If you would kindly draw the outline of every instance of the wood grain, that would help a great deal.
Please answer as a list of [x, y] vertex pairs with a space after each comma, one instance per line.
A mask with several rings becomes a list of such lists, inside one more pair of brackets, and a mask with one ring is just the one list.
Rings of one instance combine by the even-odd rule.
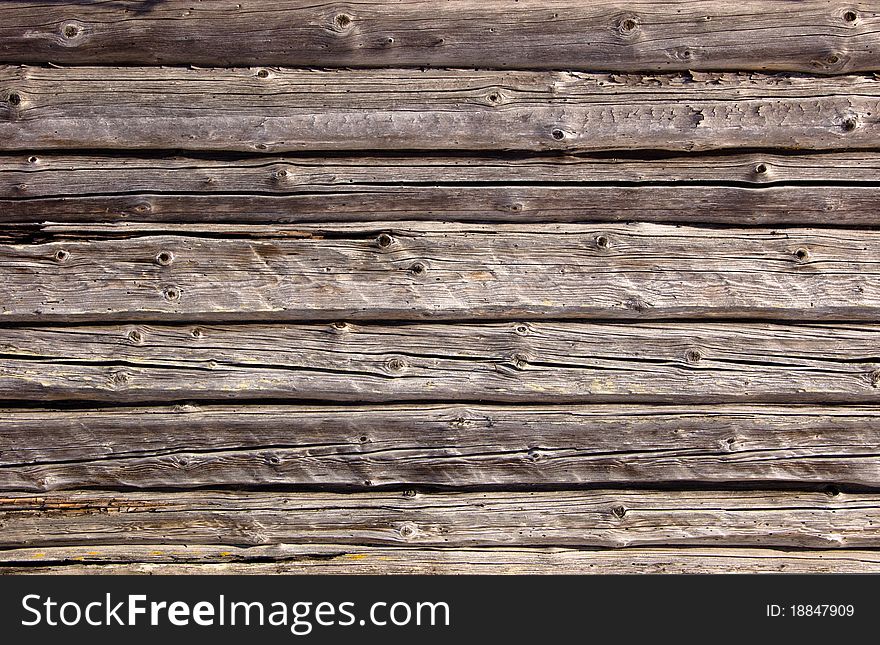
[[634, 406], [419, 404], [368, 406], [192, 405], [74, 410], [6, 409], [0, 415], [0, 490], [37, 492], [88, 487], [139, 489], [158, 488], [292, 486], [370, 489], [377, 486], [509, 487], [620, 484], [787, 485], [878, 487], [879, 475], [877, 407], [739, 406]]
[[796, 320], [876, 320], [880, 312], [880, 242], [873, 231], [808, 229], [720, 229], [646, 224], [614, 225], [475, 225], [405, 223], [252, 228], [176, 228], [173, 235], [122, 226], [78, 230], [78, 238], [47, 242], [0, 244], [0, 320], [11, 322], [104, 321], [317, 320], [462, 319], [620, 318], [765, 317]]
[[146, 64], [342, 66], [439, 66], [635, 70], [769, 69], [835, 73], [876, 69], [878, 14], [874, 3], [803, 0], [796, 3], [751, 1], [734, 4], [720, 0], [705, 0], [673, 6], [652, 1], [626, 5], [608, 0], [518, 1], [392, 2], [373, 0], [342, 4], [279, 0], [267, 5], [220, 0], [191, 3], [181, 0], [87, 3], [68, 6], [47, 0], [20, 2], [5, 0], [0, 5], [4, 20], [0, 29], [0, 61], [78, 64]]
[[339, 402], [445, 401], [552, 402], [663, 402], [668, 403], [743, 402], [864, 403], [880, 401], [880, 359], [877, 354], [879, 326], [688, 323], [598, 324], [550, 322], [366, 325], [339, 322], [327, 325], [139, 325], [35, 327], [0, 327], [0, 396], [1, 400], [143, 402], [239, 399], [329, 400]]
[[358, 70], [137, 68], [56, 68], [0, 66], [0, 122], [0, 150], [73, 149], [168, 149], [263, 152], [338, 150], [470, 150], [584, 151], [657, 149], [683, 151], [749, 147], [824, 150], [880, 147], [880, 77], [869, 75], [817, 77], [749, 73], [611, 74], [572, 72], [428, 70]]
[[744, 491], [610, 491], [463, 493], [259, 493], [192, 490], [184, 493], [114, 493], [87, 491], [38, 496], [9, 494], [0, 499], [0, 544], [3, 548], [143, 544], [215, 545], [324, 544], [398, 545], [444, 547], [531, 546], [619, 548], [641, 546], [762, 546], [796, 548], [876, 548], [880, 543], [880, 496], [868, 494]]
[[833, 225], [874, 226], [880, 224], [877, 179], [880, 174], [880, 154], [847, 152], [786, 155], [757, 153], [710, 156], [685, 156], [647, 160], [580, 156], [499, 158], [485, 157], [278, 157], [217, 160], [194, 158], [39, 154], [0, 156], [0, 223], [141, 221], [164, 222], [279, 223], [413, 220], [479, 222], [553, 222], [632, 221], [734, 224], [739, 225]]
[[738, 574], [761, 573], [880, 573], [880, 556], [875, 550], [782, 550], [763, 548], [721, 548], [717, 547], [598, 549], [499, 547], [493, 548], [441, 549], [328, 545], [282, 545], [242, 548], [225, 545], [163, 545], [90, 546], [0, 550], [0, 574], [102, 574], [197, 574], [204, 575], [351, 574], [374, 575], [403, 574], [480, 574], [484, 575], [505, 574], [536, 575], [559, 574]]

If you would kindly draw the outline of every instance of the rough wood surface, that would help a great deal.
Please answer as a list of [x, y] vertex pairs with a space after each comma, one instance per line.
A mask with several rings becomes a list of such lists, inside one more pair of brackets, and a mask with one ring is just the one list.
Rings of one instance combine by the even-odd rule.
[[441, 547], [496, 546], [620, 547], [643, 546], [765, 546], [794, 548], [876, 548], [880, 543], [880, 496], [873, 494], [743, 491], [608, 491], [468, 493], [325, 493], [233, 492], [192, 490], [184, 493], [115, 493], [88, 491], [39, 496], [7, 494], [0, 499], [0, 545], [4, 548], [144, 544], [257, 546], [271, 544], [310, 544], [415, 545]]
[[873, 75], [815, 77], [745, 73], [689, 73], [662, 75], [559, 72], [434, 70], [358, 70], [134, 68], [53, 68], [0, 66], [0, 138], [0, 150], [65, 149], [173, 149], [266, 152], [333, 150], [611, 150], [659, 149], [681, 151], [747, 147], [814, 149], [880, 148], [880, 77]]
[[647, 224], [535, 225], [422, 224], [407, 223], [274, 227], [261, 231], [253, 228], [176, 229], [176, 235], [109, 226], [104, 234], [124, 239], [96, 239], [97, 232], [79, 231], [80, 239], [37, 243], [0, 243], [0, 321], [211, 320], [471, 319], [753, 317], [806, 320], [876, 320], [880, 312], [880, 239], [873, 231], [808, 229], [720, 229]]
[[728, 402], [733, 401], [839, 403], [880, 402], [880, 359], [878, 355], [879, 326], [682, 323], [603, 324], [523, 321], [499, 324], [436, 324], [364, 325], [338, 322], [324, 325], [138, 325], [38, 327], [0, 327], [0, 400], [155, 402], [174, 400], [265, 399], [323, 400], [359, 402], [483, 400], [505, 402]]
[[0, 61], [88, 64], [147, 64], [343, 66], [385, 65], [589, 69], [781, 69], [830, 73], [877, 69], [878, 17], [876, 3], [803, 0], [795, 3], [711, 0], [683, 3], [643, 2], [627, 5], [611, 0], [552, 0], [430, 2], [425, 0], [403, 2], [371, 0], [344, 4], [278, 0], [268, 5], [221, 0], [194, 3], [180, 0], [62, 4], [49, 0], [0, 2]]
[[614, 550], [589, 550], [558, 548], [489, 548], [441, 549], [328, 545], [277, 546], [241, 548], [222, 545], [163, 545], [145, 546], [127, 545], [120, 547], [98, 545], [70, 548], [0, 550], [0, 574], [261, 574], [265, 575], [286, 574], [484, 574], [622, 574], [635, 573], [658, 574], [839, 573], [880, 573], [880, 554], [873, 550], [779, 550], [763, 548], [634, 548]]
[[193, 404], [163, 407], [68, 410], [4, 409], [0, 415], [0, 490], [40, 491], [83, 488], [152, 488], [292, 486], [354, 488], [381, 486], [502, 486], [634, 484], [747, 484], [876, 486], [879, 478], [877, 407], [730, 406], [514, 406], [421, 404], [384, 406], [197, 406]]
[[754, 154], [687, 156], [649, 160], [575, 156], [502, 158], [480, 157], [280, 157], [216, 160], [195, 158], [68, 155], [0, 155], [0, 223], [139, 221], [273, 223], [408, 220], [534, 223], [538, 222], [635, 221], [778, 225], [790, 224], [874, 226], [880, 224], [877, 183], [880, 172], [880, 156], [875, 153], [820, 153], [805, 155]]

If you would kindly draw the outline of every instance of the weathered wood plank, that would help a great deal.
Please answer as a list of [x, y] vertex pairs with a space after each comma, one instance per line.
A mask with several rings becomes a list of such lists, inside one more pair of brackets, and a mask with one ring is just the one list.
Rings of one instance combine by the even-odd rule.
[[64, 547], [44, 549], [19, 549], [0, 551], [0, 574], [368, 574], [376, 575], [397, 574], [579, 574], [676, 573], [680, 574], [767, 573], [880, 573], [880, 554], [872, 550], [822, 550], [790, 551], [755, 548], [632, 548], [617, 550], [586, 550], [559, 548], [512, 548], [427, 549], [324, 545], [279, 545], [244, 548], [225, 546], [179, 545], [123, 546], [90, 545], [86, 547]]
[[67, 6], [48, 0], [23, 3], [6, 0], [0, 4], [0, 61], [81, 64], [147, 64], [343, 66], [381, 66], [385, 65], [638, 70], [695, 69], [775, 69], [834, 73], [876, 69], [878, 13], [874, 3], [803, 0], [796, 3], [748, 2], [733, 5], [722, 0], [708, 0], [678, 4], [643, 2], [627, 7], [611, 0], [518, 1], [394, 2], [374, 0], [339, 5], [291, 0], [279, 0], [269, 6], [222, 0], [189, 3], [182, 0], [166, 0], [162, 2], [90, 3]]
[[184, 493], [115, 493], [87, 491], [38, 496], [11, 494], [0, 498], [0, 545], [4, 548], [138, 544], [229, 545], [308, 544], [416, 545], [437, 547], [500, 546], [551, 546], [619, 548], [641, 546], [760, 546], [810, 548], [876, 548], [880, 543], [880, 495], [745, 491], [658, 491], [596, 490], [568, 492], [440, 493], [307, 493], [192, 491]]
[[[877, 189], [880, 156], [875, 153], [832, 153], [805, 155], [752, 154], [691, 156], [646, 160], [576, 156], [521, 158], [427, 157], [281, 158], [225, 160], [112, 156], [0, 155], [0, 222], [87, 221], [235, 222], [268, 223], [419, 220], [523, 222], [636, 221], [779, 225], [784, 224], [828, 224], [870, 226], [880, 224], [880, 193]], [[847, 183], [814, 185], [815, 181]]]
[[0, 150], [65, 149], [170, 149], [275, 152], [313, 150], [580, 150], [659, 149], [681, 151], [747, 147], [815, 149], [880, 148], [880, 78], [873, 75], [813, 77], [740, 73], [688, 73], [673, 75], [631, 75], [560, 72], [433, 70], [358, 70], [134, 68], [50, 68], [9, 66], [0, 68]]
[[105, 227], [105, 234], [125, 239], [95, 239], [99, 231], [79, 230], [79, 238], [39, 243], [0, 243], [0, 319], [6, 321], [207, 320], [471, 319], [751, 317], [808, 320], [876, 320], [880, 313], [880, 239], [874, 231], [806, 229], [717, 229], [647, 224], [537, 225], [420, 224], [402, 223], [252, 228], [176, 228], [177, 235], [142, 232], [123, 226]]
[[504, 402], [708, 402], [863, 403], [880, 401], [879, 326], [657, 323], [627, 324], [551, 323], [359, 325], [339, 322], [328, 325], [295, 325], [173, 326], [139, 325], [41, 327], [0, 327], [0, 400], [147, 402], [175, 400], [263, 399], [324, 400], [358, 402], [482, 400]]
[[293, 486], [363, 488], [374, 486], [494, 486], [688, 483], [702, 485], [761, 483], [878, 487], [880, 481], [878, 409], [874, 407], [732, 406], [516, 406], [421, 404], [384, 406], [193, 406], [75, 410], [3, 410], [0, 416], [0, 490], [37, 491], [84, 488], [145, 488]]

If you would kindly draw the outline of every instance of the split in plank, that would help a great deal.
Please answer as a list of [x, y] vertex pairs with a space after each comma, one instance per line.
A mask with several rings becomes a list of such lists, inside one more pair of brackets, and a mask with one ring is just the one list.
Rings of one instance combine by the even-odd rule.
[[585, 151], [655, 149], [684, 151], [747, 147], [825, 150], [880, 147], [880, 78], [873, 75], [814, 77], [741, 73], [688, 73], [667, 75], [560, 72], [436, 70], [359, 70], [135, 68], [53, 68], [0, 66], [0, 150], [70, 149], [167, 149], [263, 152], [335, 150], [468, 150]]
[[878, 10], [871, 3], [801, 0], [797, 3], [708, 0], [678, 4], [644, 2], [626, 6], [612, 0], [486, 1], [433, 2], [426, 0], [395, 2], [371, 0], [343, 4], [277, 0], [269, 5], [220, 0], [193, 3], [180, 0], [62, 4], [48, 0], [21, 2], [4, 0], [0, 5], [4, 20], [0, 28], [0, 62], [85, 64], [120, 64], [349, 66], [427, 66], [635, 70], [768, 69], [832, 73], [876, 69], [876, 53], [880, 46]]
[[378, 486], [483, 487], [542, 485], [560, 486], [676, 483], [709, 486], [765, 483], [876, 488], [880, 482], [878, 407], [736, 406], [508, 406], [421, 404], [378, 406], [198, 406], [193, 404], [145, 408], [3, 410], [0, 416], [0, 490], [40, 492], [82, 488], [165, 489], [216, 486], [229, 487], [292, 486], [354, 489]]
[[501, 574], [540, 575], [564, 573], [571, 574], [661, 574], [838, 573], [880, 573], [880, 553], [874, 550], [784, 550], [764, 548], [721, 548], [715, 547], [602, 549], [540, 548], [511, 547], [440, 549], [327, 545], [280, 545], [244, 548], [224, 545], [194, 545], [106, 546], [99, 544], [90, 546], [0, 550], [0, 574], [239, 574], [352, 574], [371, 575], [406, 574]]
[[444, 547], [515, 546], [601, 547], [670, 546], [761, 546], [795, 548], [875, 548], [880, 545], [880, 495], [869, 494], [743, 491], [602, 491], [470, 493], [320, 493], [234, 492], [194, 490], [183, 493], [110, 493], [103, 491], [56, 493], [50, 496], [8, 495], [0, 498], [0, 548], [144, 544], [214, 545], [327, 544], [398, 545]]
[[[8, 322], [106, 321], [337, 320], [450, 320], [473, 319], [765, 317], [792, 320], [876, 320], [880, 314], [880, 240], [873, 231], [838, 229], [724, 229], [644, 224], [606, 224], [482, 225], [481, 224], [382, 223], [251, 227], [176, 227], [173, 235], [121, 225], [79, 229], [79, 238], [48, 242], [0, 244], [0, 320]], [[95, 238], [102, 230], [110, 239]]]

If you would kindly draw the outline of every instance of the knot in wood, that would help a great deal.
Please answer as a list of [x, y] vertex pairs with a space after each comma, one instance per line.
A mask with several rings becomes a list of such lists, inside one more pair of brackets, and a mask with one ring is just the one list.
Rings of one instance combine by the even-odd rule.
[[754, 171], [755, 173], [760, 175], [766, 173], [768, 169], [767, 165], [763, 163], [759, 163], [755, 166]]
[[345, 322], [341, 321], [336, 322], [332, 323], [332, 328], [337, 331], [346, 331], [349, 329], [349, 325]]
[[38, 157], [34, 156], [30, 156], [28, 159], [28, 162], [32, 164], [36, 164], [39, 160]]
[[403, 491], [402, 496], [408, 498], [412, 498], [416, 496], [416, 491], [411, 489], [409, 489]]
[[399, 532], [400, 536], [405, 539], [409, 539], [415, 536], [417, 532], [417, 528], [411, 524], [405, 524], [400, 527]]
[[264, 69], [260, 69], [257, 73], [258, 78], [266, 78], [270, 75], [269, 74], [268, 70]]
[[53, 257], [55, 261], [60, 263], [66, 261], [70, 256], [69, 252], [63, 249], [59, 249], [54, 253]]
[[806, 261], [810, 255], [809, 251], [805, 248], [797, 248], [794, 253], [795, 256], [798, 261]]
[[874, 370], [869, 376], [872, 387], [880, 387], [880, 370]]
[[605, 249], [610, 247], [610, 239], [604, 235], [600, 235], [595, 238], [595, 243], [597, 247], [601, 249]]
[[399, 358], [393, 358], [388, 360], [386, 364], [387, 369], [392, 372], [399, 372], [403, 371], [406, 367], [406, 362]]
[[382, 248], [386, 248], [390, 246], [394, 243], [394, 238], [390, 235], [386, 233], [382, 233], [377, 237], [376, 242], [378, 246]]
[[142, 342], [143, 338], [142, 333], [138, 330], [131, 330], [128, 334], [128, 339], [133, 343], [138, 344]]
[[852, 10], [848, 10], [843, 13], [843, 21], [850, 23], [854, 23], [858, 20], [859, 16], [857, 12]]
[[157, 254], [155, 259], [158, 264], [162, 266], [167, 266], [172, 263], [174, 258], [173, 254], [169, 251], [162, 251]]
[[203, 333], [201, 329], [196, 327], [192, 329], [190, 333], [192, 337], [197, 339], [202, 337]]
[[76, 25], [72, 24], [68, 24], [63, 27], [63, 35], [67, 38], [72, 38], [76, 37], [79, 33], [79, 29]]
[[177, 301], [180, 299], [181, 293], [179, 289], [175, 287], [169, 287], [163, 290], [163, 297], [168, 301]]
[[514, 329], [515, 333], [521, 336], [529, 335], [530, 330], [527, 324], [520, 323], [515, 325]]
[[620, 33], [625, 36], [632, 36], [640, 27], [638, 19], [632, 16], [627, 16], [620, 19], [617, 24], [617, 28]]
[[688, 363], [693, 364], [699, 363], [703, 357], [700, 351], [695, 349], [689, 349], [685, 354], [685, 358]]
[[16, 92], [12, 92], [8, 94], [7, 101], [12, 106], [16, 106], [20, 105], [21, 101], [21, 95]]
[[425, 264], [421, 262], [417, 262], [412, 264], [409, 270], [413, 275], [422, 275], [426, 272], [427, 268]]
[[288, 176], [288, 171], [282, 168], [273, 171], [272, 176], [273, 180], [277, 181], [281, 181], [285, 180]]
[[611, 509], [612, 514], [619, 519], [623, 519], [626, 514], [627, 510], [623, 505], [618, 505]]
[[347, 28], [352, 24], [352, 18], [349, 14], [341, 13], [336, 16], [334, 22], [338, 28], [343, 30]]
[[519, 353], [512, 355], [511, 360], [512, 364], [518, 369], [525, 369], [528, 365], [528, 357], [524, 354]]
[[564, 131], [558, 128], [556, 128], [551, 131], [551, 134], [552, 138], [558, 141], [564, 139], [565, 135]]
[[858, 120], [854, 117], [846, 117], [842, 122], [841, 127], [846, 131], [852, 131], [856, 129], [858, 125]]

